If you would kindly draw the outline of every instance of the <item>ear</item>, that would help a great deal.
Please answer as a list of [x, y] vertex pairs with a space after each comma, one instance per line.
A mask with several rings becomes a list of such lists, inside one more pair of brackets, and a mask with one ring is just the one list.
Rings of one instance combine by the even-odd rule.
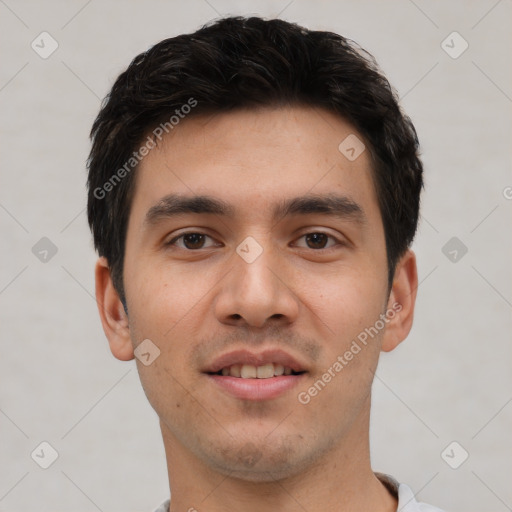
[[415, 254], [412, 250], [408, 250], [397, 264], [387, 306], [387, 312], [394, 312], [394, 316], [391, 319], [391, 314], [388, 314], [389, 322], [384, 333], [381, 351], [388, 352], [397, 347], [408, 335], [412, 327], [414, 311], [418, 282], [416, 260]]
[[100, 257], [97, 262], [95, 268], [95, 283], [96, 299], [101, 320], [105, 334], [108, 340], [112, 354], [118, 359], [125, 361], [133, 359], [134, 355], [133, 347], [131, 342], [128, 318], [118, 294], [113, 285], [109, 266], [107, 261], [104, 257]]

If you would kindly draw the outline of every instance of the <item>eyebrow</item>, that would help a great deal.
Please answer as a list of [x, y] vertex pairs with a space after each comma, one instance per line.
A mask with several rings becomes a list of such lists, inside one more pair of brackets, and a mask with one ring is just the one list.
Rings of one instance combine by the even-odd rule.
[[[290, 216], [319, 214], [352, 221], [362, 225], [366, 220], [366, 216], [362, 207], [348, 196], [332, 194], [309, 194], [289, 199], [283, 199], [274, 205], [273, 212], [273, 220], [277, 221]], [[169, 194], [162, 198], [147, 211], [144, 222], [148, 226], [153, 226], [163, 220], [187, 214], [213, 214], [234, 219], [236, 210], [231, 204], [221, 199], [205, 195], [195, 196], [186, 196], [175, 194]]]

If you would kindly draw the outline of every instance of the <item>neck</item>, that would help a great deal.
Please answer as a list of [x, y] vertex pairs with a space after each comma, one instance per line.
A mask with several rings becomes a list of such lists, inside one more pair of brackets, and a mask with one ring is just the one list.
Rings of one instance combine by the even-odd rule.
[[243, 510], [247, 512], [255, 512], [265, 509], [289, 512], [300, 510], [311, 512], [330, 510], [353, 512], [372, 510], [376, 512], [396, 512], [397, 501], [377, 478], [370, 467], [368, 432], [369, 407], [348, 435], [325, 454], [296, 474], [280, 479], [254, 482], [216, 471], [183, 447], [163, 423], [161, 425], [167, 460], [171, 498], [170, 512], [186, 511], [217, 512], [228, 510]]

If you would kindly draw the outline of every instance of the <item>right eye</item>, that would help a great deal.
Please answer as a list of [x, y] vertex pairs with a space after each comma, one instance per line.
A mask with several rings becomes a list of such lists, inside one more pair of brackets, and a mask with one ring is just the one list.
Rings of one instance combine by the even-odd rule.
[[[212, 247], [212, 246], [204, 247], [205, 238], [212, 238], [204, 233], [189, 231], [178, 236], [173, 239], [164, 245], [169, 246], [175, 246], [180, 249], [192, 251]], [[176, 243], [181, 240], [181, 245], [180, 243]]]

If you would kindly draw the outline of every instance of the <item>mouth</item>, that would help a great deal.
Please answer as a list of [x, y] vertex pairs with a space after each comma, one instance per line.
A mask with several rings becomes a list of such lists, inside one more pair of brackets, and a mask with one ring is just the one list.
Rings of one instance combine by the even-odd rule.
[[228, 376], [245, 379], [267, 379], [281, 376], [300, 375], [306, 372], [304, 371], [295, 371], [290, 367], [275, 363], [268, 363], [266, 364], [257, 366], [248, 364], [237, 364], [223, 367], [222, 369], [214, 373], [208, 373], [211, 375]]
[[246, 351], [236, 351], [217, 358], [212, 365], [203, 372], [209, 377], [211, 383], [224, 393], [241, 400], [260, 401], [275, 399], [295, 387], [305, 377], [308, 372], [304, 365], [288, 354], [279, 350], [275, 350], [256, 354]]

